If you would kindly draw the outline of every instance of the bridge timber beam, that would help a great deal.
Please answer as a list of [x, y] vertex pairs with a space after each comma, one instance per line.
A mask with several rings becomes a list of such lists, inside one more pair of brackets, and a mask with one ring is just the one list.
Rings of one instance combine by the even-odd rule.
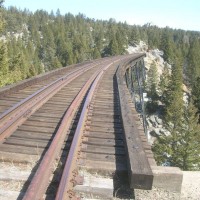
[[[130, 75], [133, 68], [143, 64], [142, 68], [144, 69], [144, 63], [143, 59], [145, 56], [145, 54], [135, 54], [131, 59], [124, 64], [118, 67], [117, 73], [116, 73], [120, 98], [121, 111], [123, 123], [124, 130], [125, 134], [124, 135], [126, 143], [128, 159], [129, 175], [130, 186], [135, 189], [139, 189], [150, 190], [154, 187], [162, 188], [169, 191], [176, 192], [180, 193], [181, 189], [183, 175], [181, 170], [176, 167], [171, 167], [157, 166], [153, 154], [151, 150], [151, 146], [148, 144], [148, 140], [145, 134], [145, 123], [142, 124], [141, 120], [133, 102], [131, 98], [130, 92], [132, 83], [132, 77], [128, 75]], [[140, 82], [136, 84], [140, 85], [142, 80], [142, 76], [138, 77]], [[127, 70], [129, 72], [126, 74]], [[129, 84], [126, 83], [129, 81]]]
[[[153, 174], [147, 157], [140, 136], [140, 131], [137, 124], [136, 124], [138, 120], [137, 115], [137, 113], [131, 105], [131, 100], [130, 95], [126, 86], [126, 83], [124, 77], [126, 69], [126, 68], [129, 64], [130, 63], [126, 63], [125, 65], [119, 67], [117, 71], [117, 76], [118, 88], [120, 96], [121, 114], [122, 114], [123, 124], [124, 128], [126, 145], [127, 149], [128, 161], [129, 172], [130, 184], [132, 188], [141, 189], [146, 189], [150, 190], [152, 188], [153, 180]], [[146, 55], [142, 54], [136, 54], [130, 61], [131, 63], [133, 59], [135, 63], [140, 60]]]

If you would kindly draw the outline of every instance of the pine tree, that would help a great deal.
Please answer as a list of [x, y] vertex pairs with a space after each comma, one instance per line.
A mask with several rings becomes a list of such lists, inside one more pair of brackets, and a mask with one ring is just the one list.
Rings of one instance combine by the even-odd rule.
[[103, 49], [103, 40], [104, 36], [103, 27], [100, 29], [97, 28], [97, 31], [95, 28], [94, 33], [94, 41], [95, 45], [99, 52], [101, 52]]
[[62, 67], [62, 65], [59, 61], [59, 59], [55, 56], [52, 60], [52, 64], [54, 69], [56, 69]]
[[[8, 53], [6, 43], [5, 43], [2, 41], [0, 41], [0, 87], [1, 87], [7, 84], [11, 83], [9, 71], [8, 58]], [[4, 1], [2, 0], [0, 0], [0, 33], [2, 33], [4, 26], [4, 20], [2, 14], [2, 6]]]
[[147, 74], [147, 84], [148, 96], [151, 97], [152, 100], [156, 100], [158, 96], [157, 94], [158, 84], [158, 74], [157, 67], [155, 62], [153, 62], [150, 66], [149, 70]]
[[184, 112], [182, 122], [178, 128], [170, 133], [166, 134], [164, 133], [157, 137], [157, 139], [152, 148], [155, 153], [155, 158], [159, 164], [163, 164], [172, 166], [176, 166], [184, 170], [200, 170], [200, 133], [200, 126], [197, 122], [199, 118], [195, 115], [196, 109], [191, 101], [189, 101], [189, 104], [184, 106]]
[[25, 73], [22, 68], [24, 66], [23, 63], [23, 57], [21, 53], [18, 53], [11, 61], [10, 65], [10, 69], [12, 76], [12, 81], [15, 82], [20, 81], [18, 80], [23, 80], [25, 77]]
[[5, 1], [1, 0], [0, 1], [0, 34], [2, 32], [4, 25], [4, 20], [2, 14], [2, 10], [3, 2]]
[[7, 84], [11, 83], [9, 72], [8, 59], [7, 53], [7, 49], [6, 45], [2, 42], [0, 42], [0, 87], [1, 87]]
[[108, 48], [109, 50], [108, 51], [111, 56], [118, 55], [119, 53], [118, 44], [116, 39], [115, 36], [114, 36], [112, 40], [110, 42]]
[[198, 117], [196, 114], [197, 110], [194, 105], [192, 100], [190, 98], [189, 100], [189, 104], [185, 106], [184, 111], [184, 116], [181, 129], [181, 138], [179, 141], [179, 151], [177, 152], [180, 156], [178, 165], [181, 169], [186, 170], [200, 170], [200, 126], [198, 123]]
[[150, 99], [146, 104], [145, 108], [148, 115], [149, 114], [154, 113], [157, 109], [158, 104], [157, 99], [158, 101], [158, 90], [157, 92], [158, 86], [158, 74], [157, 67], [155, 61], [153, 61], [147, 73], [147, 81], [145, 82], [145, 86], [147, 93], [147, 94]]
[[73, 61], [73, 54], [71, 50], [68, 50], [67, 53], [67, 61], [66, 65], [70, 65], [76, 62]]
[[96, 59], [101, 57], [101, 55], [98, 49], [97, 48], [96, 46], [93, 51], [93, 59]]
[[150, 25], [149, 25], [147, 30], [148, 38], [148, 48], [150, 49], [157, 48], [159, 46], [160, 42], [160, 31], [159, 33], [158, 27]]
[[125, 33], [123, 33], [123, 31], [118, 28], [116, 34], [116, 39], [118, 46], [118, 50], [120, 55], [125, 54], [126, 50], [126, 49], [128, 46], [128, 42], [127, 42]]
[[197, 112], [199, 116], [199, 122], [200, 120], [200, 77], [198, 77], [195, 81], [192, 88], [192, 97], [194, 101], [194, 104], [198, 110], [197, 111]]
[[166, 100], [165, 92], [166, 92], [169, 85], [170, 77], [170, 75], [168, 67], [166, 63], [165, 62], [163, 71], [160, 77], [159, 88], [160, 94], [162, 98], [161, 100], [162, 102], [164, 97]]
[[183, 103], [184, 105], [183, 99], [183, 95], [182, 86], [183, 82], [182, 71], [182, 67], [180, 64], [179, 60], [176, 60], [176, 64], [173, 65], [172, 68], [171, 80], [169, 84], [168, 90], [168, 94], [166, 102], [166, 107], [165, 124], [166, 128], [170, 131], [175, 140], [176, 140], [176, 137], [179, 131], [179, 127], [181, 124], [182, 119], [183, 115]]
[[168, 62], [169, 64], [173, 64], [173, 45], [172, 36], [168, 29], [166, 28], [163, 32], [162, 37], [161, 35], [161, 40], [160, 49], [163, 50], [164, 54], [163, 56], [164, 60]]
[[140, 36], [138, 28], [135, 26], [133, 26], [130, 31], [129, 40], [129, 44], [133, 46], [139, 43]]
[[188, 56], [187, 55], [188, 59], [187, 73], [188, 79], [190, 84], [192, 85], [197, 77], [200, 76], [200, 53], [199, 55], [200, 49], [200, 42], [199, 38], [195, 37], [192, 41], [190, 46]]
[[152, 149], [155, 153], [155, 157], [158, 163], [164, 163], [168, 165], [175, 166], [179, 166], [179, 162], [180, 156], [177, 152], [181, 151], [180, 150], [180, 140], [182, 140], [181, 130], [183, 118], [183, 111], [184, 105], [183, 101], [182, 82], [183, 82], [182, 77], [182, 68], [178, 60], [176, 60], [176, 64], [173, 65], [171, 78], [168, 89], [168, 94], [166, 102], [166, 113], [164, 119], [164, 125], [165, 129], [169, 132], [165, 133], [163, 132], [162, 134], [157, 136], [157, 140], [154, 144]]

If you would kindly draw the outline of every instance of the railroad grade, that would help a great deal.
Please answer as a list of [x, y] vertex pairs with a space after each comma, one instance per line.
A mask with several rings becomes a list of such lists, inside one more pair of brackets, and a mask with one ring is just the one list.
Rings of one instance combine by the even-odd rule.
[[[116, 67], [111, 69], [104, 75], [103, 79], [100, 84], [93, 100], [92, 107], [91, 105], [89, 116], [90, 116], [87, 124], [88, 126], [86, 130], [85, 136], [85, 140], [84, 144], [86, 144], [82, 150], [86, 157], [86, 160], [92, 160], [94, 165], [96, 160], [97, 163], [96, 166], [101, 170], [108, 170], [108, 169], [104, 162], [108, 163], [109, 162], [113, 164], [113, 168], [111, 168], [111, 171], [115, 171], [116, 167], [115, 159], [119, 156], [122, 156], [121, 162], [124, 163], [123, 160], [127, 158], [124, 152], [123, 131], [123, 127], [121, 119], [121, 113], [120, 109], [118, 93], [115, 77]], [[124, 169], [126, 169], [126, 164], [123, 164]], [[86, 164], [86, 167], [90, 168], [90, 166]], [[87, 164], [92, 162], [86, 162]]]
[[[20, 167], [24, 168], [27, 163], [33, 162], [33, 173], [30, 174], [29, 180], [33, 175], [34, 171], [36, 170], [38, 165], [38, 161], [48, 147], [53, 137], [53, 135], [60, 124], [61, 119], [65, 111], [80, 89], [89, 78], [95, 72], [97, 67], [88, 71], [88, 72], [72, 81], [49, 100], [38, 110], [34, 113], [20, 126], [17, 129], [10, 137], [6, 138], [0, 146], [0, 150], [1, 160], [3, 163], [3, 167], [6, 167], [7, 162], [11, 161], [20, 172]], [[8, 95], [8, 99], [14, 99], [20, 95], [20, 97], [11, 104], [7, 104], [6, 110], [10, 106], [26, 97], [40, 88], [47, 83], [43, 83], [36, 86], [31, 86], [20, 91], [12, 95]], [[24, 180], [15, 177], [18, 182], [22, 185], [21, 192], [19, 195], [19, 199], [22, 197], [26, 189], [29, 184], [30, 180], [26, 181], [24, 185], [23, 182]], [[66, 155], [70, 145], [70, 141], [73, 137], [70, 135], [65, 146], [63, 146], [65, 156]], [[7, 180], [3, 175], [3, 180], [0, 180], [1, 185], [7, 185], [9, 190], [9, 184], [4, 183], [7, 181], [14, 182], [11, 177]], [[72, 121], [74, 122], [78, 121], [79, 113], [77, 113], [76, 118]], [[74, 132], [74, 126], [72, 125], [69, 131]], [[7, 100], [7, 95], [0, 100]], [[104, 66], [106, 63], [104, 61]], [[53, 79], [55, 80], [55, 76]]]
[[[133, 160], [127, 151], [127, 140], [123, 122], [126, 117], [122, 118], [124, 115], [121, 111], [122, 102], [121, 97], [122, 92], [119, 93], [118, 79], [116, 73], [119, 65], [126, 66], [124, 63], [130, 63], [133, 58], [130, 56], [121, 56], [123, 57], [108, 58], [100, 60], [96, 62], [83, 65], [83, 69], [69, 70], [67, 75], [63, 74], [62, 79], [58, 74], [46, 83], [41, 83], [29, 86], [11, 95], [7, 94], [2, 96], [2, 102], [6, 102], [6, 98], [15, 100], [15, 104], [10, 104], [2, 106], [2, 112], [0, 120], [0, 152], [1, 160], [0, 165], [1, 169], [0, 182], [4, 189], [0, 189], [0, 196], [4, 199], [24, 199], [22, 200], [37, 199], [74, 199], [78, 196], [82, 198], [94, 196], [97, 198], [105, 198], [112, 196], [123, 198], [133, 198], [133, 191], [129, 186], [130, 172], [129, 161]], [[96, 179], [93, 175], [109, 178], [108, 183], [113, 182], [113, 189], [109, 190], [109, 195], [108, 195], [103, 186], [100, 190], [92, 189], [93, 186], [86, 186], [91, 189], [84, 189], [89, 174], [90, 179]], [[144, 55], [136, 55], [137, 58]], [[15, 176], [17, 172], [19, 176]], [[83, 175], [84, 182], [81, 177]]]
[[[17, 199], [30, 200], [44, 199], [48, 200], [101, 199], [134, 199], [136, 194], [135, 189], [152, 190], [153, 183], [159, 187], [166, 174], [166, 169], [156, 165], [151, 149], [147, 142], [139, 116], [135, 109], [124, 78], [127, 70], [133, 67], [144, 67], [141, 60], [145, 55], [140, 53], [133, 55], [102, 59], [91, 63], [81, 64], [71, 68], [63, 73], [56, 72], [26, 82], [12, 87], [0, 89], [0, 190], [0, 199], [7, 200]], [[180, 191], [180, 184], [182, 180], [182, 175], [179, 169], [167, 169], [171, 178], [167, 181], [166, 187], [174, 191]], [[176, 189], [171, 188], [171, 179], [178, 180]], [[154, 172], [158, 178], [154, 180]]]
[[[113, 178], [113, 184], [114, 188], [113, 195], [116, 197], [130, 198], [133, 197], [133, 191], [129, 189], [128, 178], [128, 172], [126, 151], [125, 146], [123, 125], [121, 117], [121, 111], [118, 91], [116, 79], [116, 72], [118, 65], [108, 69], [106, 75], [105, 73], [95, 92], [90, 108], [87, 119], [82, 148], [81, 151], [81, 161], [79, 166], [80, 170], [82, 170], [98, 176], [107, 177]], [[91, 191], [87, 192], [81, 189], [78, 189], [80, 196], [91, 197]], [[100, 194], [98, 194], [101, 198], [106, 197]]]
[[37, 91], [43, 87], [64, 76], [64, 74], [67, 74], [76, 70], [83, 67], [91, 65], [96, 65], [94, 64], [99, 62], [98, 60], [90, 63], [80, 64], [64, 68], [58, 70], [54, 70], [54, 72], [50, 72], [43, 75], [43, 77], [40, 75], [36, 78], [32, 80], [24, 81], [23, 80], [21, 84], [17, 84], [20, 86], [18, 86], [12, 90], [9, 89], [9, 86], [5, 87], [7, 89], [5, 93], [4, 90], [0, 90], [0, 114], [4, 113], [6, 110], [25, 98]]
[[[47, 79], [39, 81], [39, 82], [32, 85], [26, 87], [5, 95], [1, 96], [0, 101], [0, 114], [4, 112], [10, 107], [14, 105], [21, 100], [27, 97], [36, 91], [48, 84], [57, 79], [62, 77], [63, 75], [63, 71], [60, 71], [59, 73], [52, 76]], [[74, 69], [76, 67], [64, 70], [66, 72], [64, 73], [68, 73], [74, 70]]]

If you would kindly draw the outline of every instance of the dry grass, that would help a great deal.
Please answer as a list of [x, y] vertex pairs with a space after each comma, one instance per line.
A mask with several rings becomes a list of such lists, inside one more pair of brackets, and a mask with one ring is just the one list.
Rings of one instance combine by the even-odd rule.
[[7, 182], [9, 181], [2, 181], [0, 180], [1, 189], [5, 191], [7, 190], [8, 191], [19, 191], [17, 192], [21, 191], [22, 188], [24, 184], [24, 182], [11, 180], [12, 181]]
[[[37, 163], [38, 162], [32, 161], [28, 163], [18, 163], [11, 161], [4, 161], [4, 159], [1, 159], [0, 162], [0, 174], [2, 174], [0, 182], [1, 188], [1, 190], [8, 191], [21, 191], [21, 190], [23, 187], [25, 180], [26, 182], [26, 177], [30, 177], [28, 176], [30, 175], [32, 170]], [[22, 177], [21, 179], [20, 181], [20, 176]]]
[[19, 170], [26, 171], [30, 171], [34, 168], [37, 163], [38, 162], [34, 160], [30, 160], [30, 162], [28, 163], [14, 162], [13, 160], [7, 161], [6, 161], [2, 158], [1, 157], [0, 164], [0, 169], [7, 169], [9, 168], [11, 170]]
[[80, 171], [79, 169], [79, 174], [83, 176], [86, 175], [87, 176], [91, 176], [91, 175], [95, 177], [96, 178], [111, 178], [113, 177], [109, 174], [104, 174], [106, 173], [102, 174], [104, 173], [99, 174], [98, 172], [90, 170], [85, 169], [81, 169]]

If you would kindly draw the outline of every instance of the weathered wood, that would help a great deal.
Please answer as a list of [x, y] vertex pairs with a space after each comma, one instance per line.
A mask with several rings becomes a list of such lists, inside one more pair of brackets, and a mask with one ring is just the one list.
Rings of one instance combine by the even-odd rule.
[[113, 121], [109, 121], [109, 118], [107, 121], [103, 119], [102, 120], [102, 121], [96, 119], [96, 120], [87, 121], [87, 125], [102, 126], [103, 124], [103, 127], [111, 127], [109, 126], [114, 127], [116, 127], [118, 130], [118, 128], [122, 128], [122, 122], [117, 120], [117, 121], [110, 119]]
[[21, 154], [26, 154], [26, 156], [29, 155], [36, 155], [41, 156], [42, 152], [43, 154], [44, 148], [37, 147], [33, 148], [32, 146], [32, 148], [23, 146], [12, 145], [6, 144], [1, 144], [0, 147], [0, 151], [4, 152], [8, 152], [13, 153], [13, 152]]
[[81, 151], [84, 152], [92, 153], [107, 154], [109, 153], [111, 155], [126, 155], [125, 149], [120, 147], [113, 147], [99, 146], [99, 147], [95, 145], [87, 145], [87, 147], [86, 148], [82, 148]]
[[[118, 88], [119, 92], [121, 109], [123, 123], [124, 129], [124, 134], [127, 150], [126, 148], [128, 159], [127, 158], [128, 164], [129, 174], [130, 180], [130, 184], [132, 188], [141, 189], [150, 189], [152, 188], [153, 180], [153, 175], [145, 150], [143, 146], [143, 143], [140, 137], [139, 132], [138, 126], [136, 122], [138, 121], [135, 117], [133, 112], [132, 112], [130, 97], [128, 94], [127, 89], [124, 78], [123, 69], [125, 65], [118, 68], [117, 75]], [[143, 58], [144, 54], [137, 57], [139, 59]], [[136, 62], [137, 58], [136, 56], [136, 60], [133, 60]]]
[[123, 134], [123, 129], [117, 129], [110, 127], [112, 128], [103, 128], [91, 126], [89, 130], [92, 132], [99, 131], [97, 132], [108, 133]]
[[105, 154], [88, 153], [83, 153], [82, 151], [80, 158], [83, 159], [87, 158], [87, 159], [96, 161], [111, 162], [116, 163], [117, 160], [117, 162], [122, 164], [122, 163], [126, 165], [126, 160], [127, 158], [123, 155], [110, 155], [109, 153]]
[[26, 156], [22, 153], [17, 153], [16, 150], [14, 154], [13, 152], [0, 151], [0, 155], [1, 161], [5, 162], [16, 163], [38, 163], [36, 162], [40, 159], [40, 155], [39, 154], [33, 155], [27, 154]]
[[80, 168], [89, 170], [89, 172], [92, 172], [97, 173], [101, 175], [108, 175], [113, 176], [113, 174], [117, 172], [125, 173], [127, 172], [127, 168], [126, 164], [122, 163], [117, 163], [117, 165], [113, 162], [104, 162], [95, 160], [91, 160], [87, 159], [80, 163]]
[[164, 188], [164, 189], [169, 191], [176, 192], [180, 193], [181, 191], [182, 182], [183, 176], [182, 172], [178, 167], [174, 167], [152, 166], [152, 170], [154, 175], [154, 179], [153, 184], [154, 186], [160, 188]]
[[84, 136], [87, 137], [93, 138], [97, 138], [112, 139], [123, 139], [123, 137], [121, 133], [108, 133], [95, 131], [88, 133], [87, 131]]
[[51, 133], [55, 132], [55, 128], [47, 127], [37, 127], [35, 123], [35, 126], [31, 126], [23, 125], [22, 126], [18, 128], [18, 130], [23, 131], [24, 131], [39, 132], [53, 134]]
[[108, 117], [107, 117], [103, 116], [105, 117], [100, 118], [102, 117], [98, 117], [90, 119], [91, 121], [91, 123], [101, 123], [99, 122], [104, 123], [121, 124], [122, 123], [121, 119], [116, 119]]
[[62, 74], [65, 73], [70, 72], [70, 70], [76, 67], [80, 67], [87, 63], [85, 62], [86, 63], [82, 63], [74, 65], [69, 66], [65, 68], [62, 68], [58, 69], [48, 72], [41, 74], [25, 80], [23, 80], [17, 83], [10, 85], [7, 86], [0, 89], [0, 96], [1, 98], [5, 96], [6, 95], [10, 94], [14, 92], [16, 92], [29, 86], [31, 86], [37, 83], [40, 83], [47, 80], [52, 77], [56, 75]]
[[109, 178], [98, 177], [98, 178], [93, 175], [84, 174], [84, 180], [83, 185], [79, 185], [75, 186], [75, 191], [81, 194], [82, 193], [84, 193], [84, 195], [88, 194], [88, 197], [91, 197], [91, 194], [95, 196], [101, 197], [101, 199], [113, 199], [114, 186], [113, 179]]
[[90, 144], [98, 146], [102, 145], [106, 146], [110, 146], [114, 147], [115, 146], [119, 146], [123, 147], [124, 145], [123, 140], [115, 139], [116, 138], [110, 139], [104, 138], [106, 139], [98, 138], [90, 138], [89, 136], [89, 141], [85, 140], [87, 141], [84, 141], [84, 143], [89, 145]]
[[121, 118], [120, 114], [116, 114], [108, 112], [100, 111], [97, 112], [97, 111], [93, 114], [94, 113], [91, 114], [90, 112], [88, 116], [91, 117], [97, 116], [100, 117], [107, 117], [117, 119], [121, 119]]
[[17, 131], [19, 130], [15, 131], [10, 138], [24, 138], [37, 139], [46, 140], [50, 140], [52, 137], [52, 135], [43, 133], [36, 132], [26, 131]]

